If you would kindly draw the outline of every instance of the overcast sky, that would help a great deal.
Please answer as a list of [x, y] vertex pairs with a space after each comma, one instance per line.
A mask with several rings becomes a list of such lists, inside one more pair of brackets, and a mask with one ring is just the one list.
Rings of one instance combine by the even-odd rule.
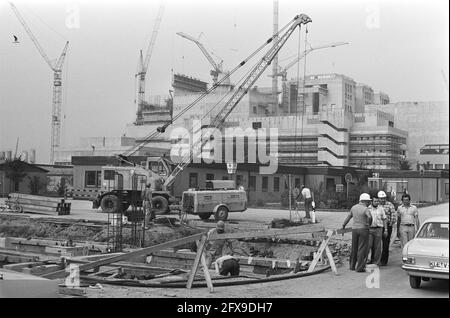
[[[310, 16], [313, 22], [308, 25], [308, 39], [311, 46], [343, 41], [351, 45], [317, 51], [307, 56], [306, 74], [341, 73], [391, 95], [391, 101], [431, 101], [448, 100], [448, 93], [442, 73], [448, 78], [449, 72], [449, 21], [447, 0], [334, 1], [302, 0], [279, 0], [279, 28], [286, 24], [299, 12]], [[64, 84], [62, 146], [76, 145], [80, 137], [95, 136], [121, 136], [125, 131], [125, 125], [134, 120], [136, 88], [135, 76], [140, 48], [146, 50], [150, 39], [160, 0], [74, 1], [18, 1], [13, 1], [49, 57], [53, 60], [60, 55], [66, 40], [70, 42], [63, 73]], [[146, 95], [166, 95], [171, 87], [172, 72], [185, 74], [210, 82], [210, 65], [195, 44], [176, 35], [180, 31], [196, 37], [202, 33], [201, 40], [205, 47], [224, 60], [224, 69], [231, 69], [263, 43], [273, 32], [273, 0], [167, 0], [158, 35], [148, 69]], [[49, 161], [52, 94], [52, 72], [38, 52], [6, 1], [0, 0], [0, 150], [14, 149], [19, 136], [19, 151], [36, 148], [38, 163], [45, 163]], [[281, 65], [288, 63], [287, 58], [298, 53], [298, 35], [291, 37], [279, 55]], [[264, 74], [258, 82], [257, 86], [271, 86], [271, 79]], [[297, 76], [297, 67], [292, 67], [288, 74], [289, 78]], [[19, 44], [13, 43], [12, 34], [19, 36]]]

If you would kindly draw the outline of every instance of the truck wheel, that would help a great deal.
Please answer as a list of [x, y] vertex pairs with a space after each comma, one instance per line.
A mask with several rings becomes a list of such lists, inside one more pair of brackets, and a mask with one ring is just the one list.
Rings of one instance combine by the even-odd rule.
[[122, 209], [122, 203], [118, 196], [111, 194], [109, 194], [104, 196], [101, 200], [100, 205], [103, 212], [110, 213], [120, 213]]
[[199, 213], [199, 215], [197, 215], [201, 218], [200, 219], [204, 220], [209, 219], [212, 214], [213, 213]]
[[421, 278], [422, 277], [413, 276], [409, 276], [409, 279], [411, 288], [416, 289], [420, 288]]
[[152, 203], [154, 212], [158, 215], [167, 213], [170, 211], [169, 206], [168, 200], [162, 196], [157, 196], [153, 198], [152, 199]]
[[218, 209], [215, 213], [215, 220], [217, 221], [221, 220], [222, 221], [226, 221], [228, 217], [228, 209], [226, 207], [222, 206], [218, 208]]

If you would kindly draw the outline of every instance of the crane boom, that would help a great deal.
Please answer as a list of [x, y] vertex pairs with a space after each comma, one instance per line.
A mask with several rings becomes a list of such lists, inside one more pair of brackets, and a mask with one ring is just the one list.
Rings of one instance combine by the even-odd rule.
[[289, 64], [285, 66], [284, 71], [286, 71], [297, 63], [305, 56], [311, 52], [315, 50], [339, 46], [349, 44], [348, 42], [336, 42], [338, 43], [333, 43], [331, 44], [313, 47], [310, 48], [306, 50], [297, 58], [289, 63]]
[[43, 49], [30, 29], [16, 7], [13, 3], [9, 3], [13, 11], [17, 17], [27, 33], [34, 44], [36, 48], [40, 54], [44, 59], [51, 69], [54, 70], [54, 66], [49, 58]]
[[[270, 64], [279, 51], [283, 46], [296, 28], [302, 24], [306, 24], [313, 21], [305, 14], [300, 14], [294, 18], [291, 25], [283, 35], [279, 37], [257, 64], [256, 64], [242, 83], [235, 91], [231, 97], [219, 111], [210, 124], [210, 128], [222, 128], [226, 119], [236, 106], [249, 90], [256, 81]], [[199, 138], [199, 140], [194, 140], [189, 152], [174, 169], [170, 175], [166, 179], [164, 183], [164, 187], [169, 187], [174, 181], [177, 175], [190, 163], [192, 159], [200, 153], [202, 148], [210, 139], [203, 140], [203, 138]], [[267, 43], [272, 42], [274, 36], [267, 41]]]
[[201, 42], [193, 37], [182, 32], [177, 32], [176, 34], [193, 42], [198, 46], [211, 65], [212, 65], [214, 69], [215, 70], [211, 71], [211, 75], [213, 75], [213, 82], [216, 83], [218, 78], [218, 75], [223, 72], [222, 68], [221, 63], [217, 64], [210, 54], [206, 49]]
[[166, 1], [162, 0], [160, 5], [154, 25], [150, 41], [147, 50], [146, 55], [144, 61], [142, 55], [142, 50], [140, 57], [140, 70], [136, 76], [139, 78], [138, 95], [137, 123], [142, 117], [142, 111], [145, 100], [145, 84], [147, 71], [149, 63], [154, 47], [158, 33], [164, 10], [165, 2]]

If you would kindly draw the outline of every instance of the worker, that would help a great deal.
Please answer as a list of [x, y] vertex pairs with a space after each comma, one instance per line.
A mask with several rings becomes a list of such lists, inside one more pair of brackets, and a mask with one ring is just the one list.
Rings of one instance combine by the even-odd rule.
[[[232, 245], [230, 241], [226, 240], [219, 239], [210, 242], [207, 247], [206, 258], [208, 267], [212, 264], [214, 264], [217, 272], [221, 275], [226, 276], [230, 273], [232, 276], [239, 275], [240, 270], [239, 263], [233, 255], [234, 254]], [[225, 234], [225, 223], [221, 220], [216, 223], [216, 228], [209, 231], [208, 233], [208, 237], [214, 233], [219, 234]]]
[[310, 215], [311, 205], [313, 200], [312, 197], [311, 190], [303, 185], [302, 186], [301, 194], [304, 200], [305, 216], [307, 218], [311, 218]]
[[383, 207], [379, 205], [379, 197], [374, 197], [372, 201], [372, 205], [368, 206], [372, 217], [372, 221], [369, 228], [369, 248], [370, 258], [367, 264], [374, 264], [380, 266], [382, 246], [382, 239], [387, 236], [387, 218]]
[[145, 220], [144, 221], [144, 226], [146, 227], [154, 220], [155, 216], [152, 205], [152, 193], [151, 182], [148, 182], [145, 189], [142, 194], [143, 207]]
[[380, 201], [380, 205], [384, 210], [386, 217], [386, 236], [382, 236], [382, 249], [380, 263], [381, 266], [386, 266], [388, 262], [389, 254], [389, 248], [391, 237], [397, 235], [396, 227], [397, 219], [396, 212], [394, 204], [388, 201], [386, 193], [383, 191], [379, 191], [377, 195]]
[[369, 226], [372, 222], [372, 217], [368, 207], [371, 200], [370, 195], [366, 193], [362, 193], [359, 198], [359, 203], [356, 204], [351, 208], [349, 213], [343, 224], [342, 228], [344, 229], [350, 220], [353, 218], [352, 235], [352, 247], [350, 259], [350, 270], [356, 270], [356, 272], [365, 272], [365, 265], [367, 256], [369, 235]]
[[397, 214], [397, 226], [400, 237], [402, 248], [404, 247], [407, 242], [414, 238], [416, 232], [420, 227], [418, 210], [416, 206], [410, 204], [411, 198], [409, 194], [403, 194], [401, 199], [402, 205], [398, 207]]

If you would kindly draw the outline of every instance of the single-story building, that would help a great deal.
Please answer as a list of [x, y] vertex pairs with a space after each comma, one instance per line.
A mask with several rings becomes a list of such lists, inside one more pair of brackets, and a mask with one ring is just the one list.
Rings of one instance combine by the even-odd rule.
[[19, 160], [15, 160], [11, 161], [7, 161], [1, 164], [0, 165], [0, 195], [3, 197], [7, 196], [9, 193], [18, 192], [26, 194], [41, 194], [47, 189], [42, 185], [46, 184], [46, 181], [48, 170], [42, 168], [34, 164], [27, 163]]

